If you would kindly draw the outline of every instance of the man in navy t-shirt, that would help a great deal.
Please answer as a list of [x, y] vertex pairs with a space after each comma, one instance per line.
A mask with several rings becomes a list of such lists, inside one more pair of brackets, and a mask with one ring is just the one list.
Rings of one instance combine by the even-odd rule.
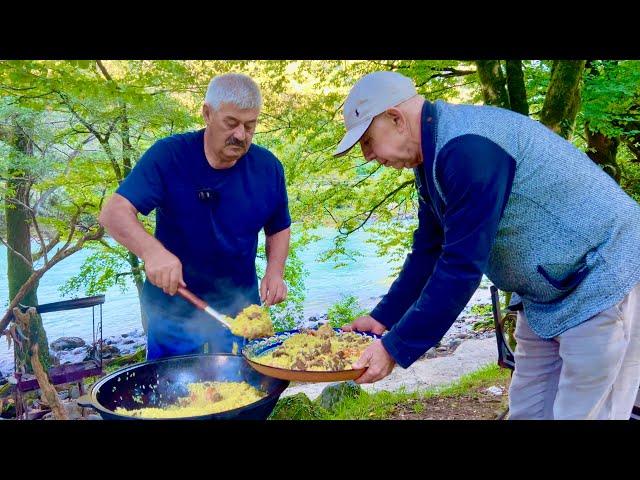
[[[283, 278], [290, 237], [290, 219], [283, 167], [277, 158], [267, 150], [251, 143], [261, 106], [261, 96], [257, 86], [247, 75], [225, 74], [211, 80], [202, 110], [206, 125], [203, 130], [175, 135], [159, 140], [148, 149], [103, 208], [99, 220], [112, 237], [143, 260], [146, 274], [141, 304], [147, 317], [147, 360], [202, 352], [204, 347], [210, 352], [230, 352], [236, 337], [215, 321], [175, 294], [179, 286], [186, 287], [222, 313], [233, 316], [250, 304], [272, 305], [284, 301], [287, 291]], [[258, 286], [255, 263], [260, 229], [265, 231], [267, 260], [266, 272]], [[156, 209], [155, 237], [148, 234], [136, 217], [138, 212], [146, 215]]]

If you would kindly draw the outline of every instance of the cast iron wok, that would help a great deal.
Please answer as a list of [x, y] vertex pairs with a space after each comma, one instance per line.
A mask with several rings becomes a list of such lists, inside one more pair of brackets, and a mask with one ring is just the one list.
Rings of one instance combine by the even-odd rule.
[[138, 417], [114, 413], [116, 408], [121, 407], [128, 409], [147, 407], [163, 407], [175, 403], [178, 398], [187, 395], [187, 384], [194, 382], [209, 381], [243, 381], [268, 394], [267, 396], [254, 403], [235, 409], [219, 413], [188, 417], [180, 417], [179, 420], [221, 420], [240, 419], [263, 420], [270, 415], [279, 397], [290, 382], [266, 376], [251, 368], [242, 356], [229, 354], [198, 354], [174, 357], [141, 363], [123, 368], [99, 380], [92, 388], [90, 393], [78, 399], [78, 405], [85, 407], [93, 407], [104, 419], [123, 420], [142, 420]]

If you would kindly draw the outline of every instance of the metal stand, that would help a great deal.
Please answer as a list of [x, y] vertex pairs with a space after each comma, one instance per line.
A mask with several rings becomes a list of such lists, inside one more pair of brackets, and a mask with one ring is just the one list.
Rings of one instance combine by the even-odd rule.
[[[92, 307], [92, 334], [91, 359], [78, 363], [53, 366], [47, 372], [52, 385], [58, 385], [70, 383], [77, 383], [82, 396], [85, 392], [82, 379], [93, 376], [99, 376], [104, 375], [102, 353], [103, 340], [102, 331], [102, 305], [105, 301], [105, 295], [99, 295], [89, 297], [40, 305], [35, 308], [38, 314]], [[14, 372], [15, 384], [13, 388], [16, 411], [16, 418], [20, 419], [26, 415], [23, 393], [29, 391], [35, 390], [39, 388], [38, 382], [34, 375], [30, 375], [19, 371], [18, 360], [14, 348]], [[25, 312], [30, 306], [20, 305], [21, 311]], [[99, 311], [99, 316], [96, 326], [96, 305]]]

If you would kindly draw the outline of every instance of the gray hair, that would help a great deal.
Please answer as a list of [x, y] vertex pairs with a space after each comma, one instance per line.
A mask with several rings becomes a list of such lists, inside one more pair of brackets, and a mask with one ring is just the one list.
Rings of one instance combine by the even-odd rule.
[[213, 109], [218, 110], [221, 103], [230, 103], [235, 105], [242, 109], [260, 109], [262, 104], [262, 99], [258, 85], [247, 75], [239, 74], [229, 73], [215, 77], [210, 82], [205, 97], [205, 103], [208, 103]]

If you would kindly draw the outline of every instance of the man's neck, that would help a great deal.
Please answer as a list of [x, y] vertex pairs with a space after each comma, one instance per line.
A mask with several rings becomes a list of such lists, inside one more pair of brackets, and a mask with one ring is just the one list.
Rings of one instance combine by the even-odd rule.
[[436, 121], [434, 104], [424, 99], [423, 100], [420, 111], [419, 126], [421, 163], [431, 165], [433, 161], [434, 149], [434, 137], [433, 135]]
[[418, 96], [407, 105], [407, 115], [409, 120], [410, 130], [410, 140], [417, 150], [416, 155], [416, 159], [419, 163], [417, 164], [422, 164], [424, 161], [422, 150], [422, 111], [425, 101], [424, 97]]

